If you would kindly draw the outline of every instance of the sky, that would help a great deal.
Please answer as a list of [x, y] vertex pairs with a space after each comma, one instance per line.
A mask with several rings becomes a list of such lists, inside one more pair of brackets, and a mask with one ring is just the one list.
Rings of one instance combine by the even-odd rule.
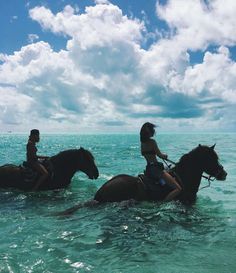
[[180, 133], [199, 132], [236, 132], [236, 0], [230, 0], [101, 0], [30, 0], [26, 1], [10, 0], [1, 0], [0, 6], [0, 132], [27, 132], [33, 128], [37, 128], [42, 132], [63, 133], [129, 133], [138, 132], [142, 124], [148, 121], [156, 124], [159, 132], [176, 132]]

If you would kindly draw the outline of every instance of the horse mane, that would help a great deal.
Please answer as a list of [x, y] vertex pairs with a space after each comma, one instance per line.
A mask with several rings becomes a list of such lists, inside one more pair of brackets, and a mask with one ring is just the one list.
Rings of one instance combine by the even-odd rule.
[[80, 149], [71, 149], [59, 152], [58, 154], [50, 158], [56, 160], [58, 162], [62, 162], [69, 161], [73, 163], [76, 161], [74, 160], [78, 161], [78, 157], [80, 156], [84, 156], [87, 159], [94, 160], [94, 158], [91, 152], [88, 151], [81, 147]]
[[[180, 159], [178, 163], [179, 164], [181, 164], [192, 158], [196, 157], [195, 156], [200, 154], [201, 153], [209, 152], [210, 148], [213, 152], [214, 150], [212, 149], [208, 146], [199, 144], [199, 145], [186, 154], [183, 155]], [[216, 153], [217, 152], [214, 152], [215, 155], [218, 160], [218, 157]]]
[[52, 157], [55, 157], [59, 160], [68, 158], [68, 156], [71, 157], [76, 156], [78, 153], [79, 149], [70, 149], [68, 150], [62, 151], [57, 154], [54, 156]]
[[81, 147], [79, 150], [83, 152], [84, 157], [85, 157], [90, 160], [94, 160], [94, 157], [91, 152]]

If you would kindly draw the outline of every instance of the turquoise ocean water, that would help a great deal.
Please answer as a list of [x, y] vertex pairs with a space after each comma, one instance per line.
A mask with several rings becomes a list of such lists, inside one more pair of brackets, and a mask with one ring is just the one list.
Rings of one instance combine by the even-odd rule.
[[[66, 149], [83, 147], [92, 151], [97, 163], [100, 173], [98, 180], [89, 180], [83, 173], [78, 173], [74, 176], [71, 186], [66, 190], [51, 192], [25, 193], [14, 191], [0, 190], [0, 272], [48, 272], [76, 272], [119, 273], [127, 272], [194, 273], [236, 273], [236, 134], [161, 134], [157, 138], [161, 150], [169, 155], [170, 159], [177, 161], [183, 154], [188, 152], [200, 143], [210, 145], [216, 144], [216, 150], [228, 174], [227, 180], [223, 182], [215, 181], [210, 188], [199, 191], [196, 204], [191, 207], [186, 207], [178, 202], [162, 203], [153, 203], [143, 202], [135, 206], [128, 207], [117, 203], [104, 205], [97, 208], [83, 208], [70, 217], [59, 218], [50, 214], [67, 208], [75, 204], [92, 198], [96, 191], [103, 183], [116, 174], [123, 173], [136, 175], [144, 170], [145, 162], [140, 155], [138, 135], [42, 135], [38, 150], [38, 154], [52, 155]], [[7, 163], [20, 164], [25, 157], [25, 145], [27, 141], [27, 135], [19, 135], [0, 135], [0, 165]], [[202, 186], [206, 185], [206, 181], [202, 181]]]

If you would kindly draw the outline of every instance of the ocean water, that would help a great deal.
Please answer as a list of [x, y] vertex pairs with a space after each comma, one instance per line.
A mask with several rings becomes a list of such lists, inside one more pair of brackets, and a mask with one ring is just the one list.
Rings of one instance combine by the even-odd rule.
[[[142, 172], [146, 163], [140, 155], [138, 135], [42, 135], [38, 150], [38, 154], [52, 155], [66, 149], [83, 147], [92, 151], [101, 175], [97, 180], [89, 180], [83, 173], [78, 173], [74, 176], [71, 186], [65, 190], [49, 192], [25, 193], [17, 191], [0, 190], [0, 272], [48, 272], [64, 273], [69, 272], [124, 273], [128, 272], [167, 273], [236, 273], [236, 138], [236, 134], [161, 134], [156, 137], [161, 150], [167, 153], [172, 161], [177, 161], [183, 154], [188, 152], [199, 144], [212, 145], [216, 142], [216, 150], [228, 174], [227, 180], [223, 182], [214, 181], [210, 187], [199, 191], [197, 202], [191, 207], [186, 207], [178, 202], [162, 203], [153, 203], [143, 202], [133, 206], [127, 206], [123, 203], [106, 204], [95, 208], [82, 208], [69, 217], [58, 217], [51, 214], [65, 209], [75, 204], [92, 198], [97, 190], [103, 183], [116, 174], [123, 173], [134, 175]], [[0, 135], [0, 165], [7, 163], [21, 164], [25, 157], [25, 145], [27, 141], [27, 135], [6, 135]], [[203, 179], [202, 186], [208, 184]]]

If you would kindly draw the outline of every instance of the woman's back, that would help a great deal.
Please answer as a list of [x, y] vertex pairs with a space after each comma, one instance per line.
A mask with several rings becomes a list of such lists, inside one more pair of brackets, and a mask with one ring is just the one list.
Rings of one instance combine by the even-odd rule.
[[141, 153], [145, 158], [147, 161], [148, 162], [157, 162], [156, 151], [156, 149], [157, 145], [155, 140], [153, 139], [149, 139], [149, 140], [145, 142], [141, 142]]

